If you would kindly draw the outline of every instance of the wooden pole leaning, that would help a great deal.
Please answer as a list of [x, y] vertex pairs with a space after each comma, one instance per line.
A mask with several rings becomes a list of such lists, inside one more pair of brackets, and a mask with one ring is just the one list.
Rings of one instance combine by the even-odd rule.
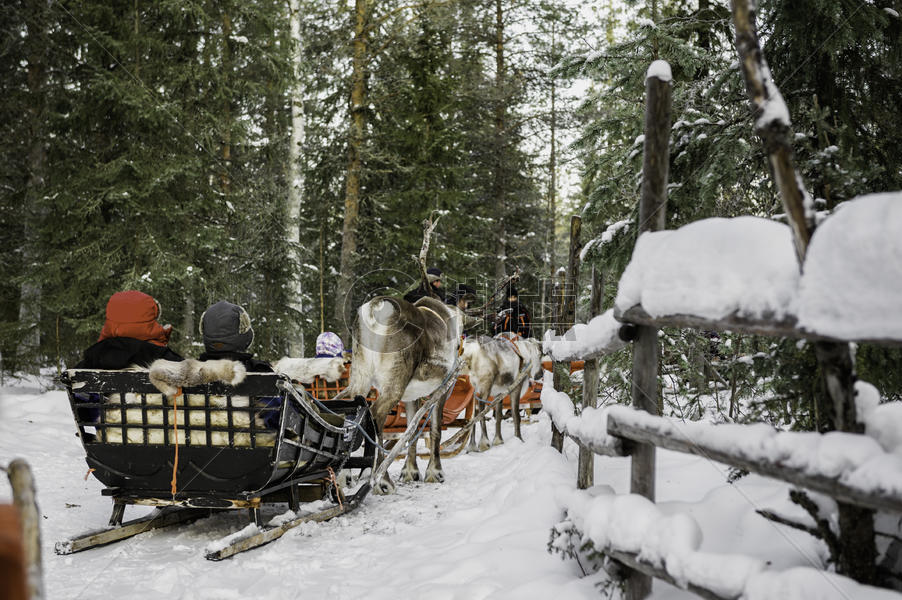
[[22, 539], [27, 575], [27, 589], [28, 597], [32, 600], [42, 600], [45, 596], [44, 592], [40, 529], [41, 516], [37, 506], [35, 484], [31, 469], [23, 459], [13, 459], [6, 468], [13, 494], [13, 502], [17, 509], [20, 517], [23, 535]]
[[[757, 37], [755, 4], [749, 0], [730, 0], [736, 35], [735, 43], [757, 134], [761, 139], [767, 154], [775, 184], [779, 191], [794, 239], [797, 256], [801, 270], [815, 227], [814, 205], [793, 163], [792, 132], [788, 110], [773, 79], [764, 57]], [[845, 342], [818, 341], [813, 344], [827, 396], [831, 405], [831, 424], [835, 430], [862, 433], [864, 427], [857, 421], [854, 386], [854, 362], [849, 344]], [[874, 538], [874, 511], [839, 501], [838, 506], [840, 532], [838, 572], [863, 583], [874, 583], [877, 577], [876, 564], [877, 553]]]

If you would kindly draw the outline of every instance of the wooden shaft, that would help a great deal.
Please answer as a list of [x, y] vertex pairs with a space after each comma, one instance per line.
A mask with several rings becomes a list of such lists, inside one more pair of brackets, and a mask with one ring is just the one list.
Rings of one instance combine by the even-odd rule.
[[19, 512], [23, 533], [23, 547], [27, 572], [27, 579], [28, 597], [34, 600], [44, 599], [41, 547], [40, 524], [41, 519], [36, 500], [35, 483], [29, 466], [23, 459], [15, 459], [6, 467], [13, 494], [13, 501]]

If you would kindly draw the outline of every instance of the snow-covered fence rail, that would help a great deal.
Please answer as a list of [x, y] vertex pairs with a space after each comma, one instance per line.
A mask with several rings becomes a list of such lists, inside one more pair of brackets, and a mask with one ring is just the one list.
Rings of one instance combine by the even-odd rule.
[[895, 453], [896, 448], [883, 448], [874, 437], [842, 432], [780, 432], [765, 424], [751, 425], [684, 423], [673, 419], [649, 415], [623, 407], [611, 407], [607, 413], [607, 431], [609, 435], [679, 452], [692, 454], [787, 482], [811, 490], [823, 493], [838, 500], [866, 508], [902, 513], [902, 467]]

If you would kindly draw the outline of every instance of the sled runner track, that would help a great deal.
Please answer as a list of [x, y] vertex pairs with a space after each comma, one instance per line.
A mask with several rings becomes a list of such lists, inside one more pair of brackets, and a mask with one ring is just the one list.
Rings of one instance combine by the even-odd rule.
[[168, 507], [152, 513], [144, 517], [127, 522], [118, 527], [98, 530], [86, 533], [74, 538], [56, 542], [55, 547], [55, 553], [59, 555], [67, 555], [127, 539], [148, 531], [191, 522], [210, 515], [211, 511], [207, 509], [201, 509]]
[[222, 548], [206, 552], [205, 557], [209, 560], [218, 561], [232, 556], [238, 553], [262, 546], [277, 539], [289, 530], [306, 522], [323, 522], [350, 512], [358, 507], [361, 502], [371, 489], [370, 483], [366, 482], [353, 496], [344, 499], [341, 504], [316, 512], [298, 517], [280, 525], [263, 530], [247, 537], [240, 537]]

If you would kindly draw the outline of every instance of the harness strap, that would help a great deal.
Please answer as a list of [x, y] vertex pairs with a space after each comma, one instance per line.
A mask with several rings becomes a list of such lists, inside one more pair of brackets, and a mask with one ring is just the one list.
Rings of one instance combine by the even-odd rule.
[[[501, 336], [501, 338], [507, 341], [511, 346], [518, 357], [520, 361], [520, 366], [521, 370], [525, 360], [516, 345], [512, 339], [506, 336]], [[519, 338], [519, 335], [516, 336]]]

